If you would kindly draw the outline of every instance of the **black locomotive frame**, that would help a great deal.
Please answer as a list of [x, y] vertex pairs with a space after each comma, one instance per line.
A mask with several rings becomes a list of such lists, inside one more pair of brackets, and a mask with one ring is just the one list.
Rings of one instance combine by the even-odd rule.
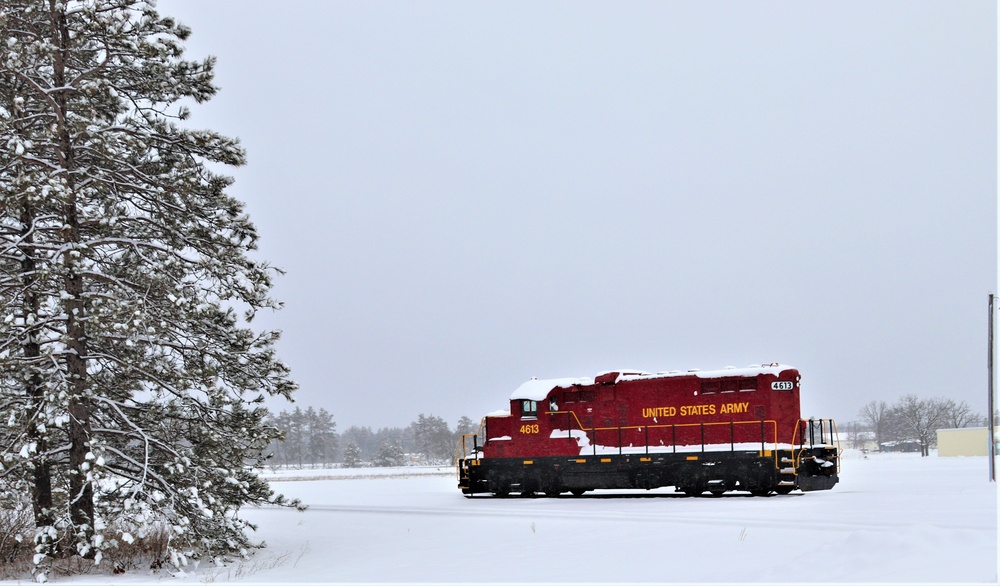
[[[715, 497], [730, 491], [746, 491], [753, 495], [787, 494], [796, 489], [804, 491], [829, 490], [839, 481], [839, 456], [837, 447], [825, 441], [836, 437], [835, 424], [830, 420], [801, 420], [798, 429], [802, 429], [801, 444], [788, 449], [726, 450], [724, 444], [672, 447], [672, 452], [631, 452], [582, 454], [578, 456], [548, 456], [525, 458], [483, 458], [479, 446], [479, 434], [463, 435], [456, 458], [460, 489], [466, 496], [485, 495], [504, 497], [514, 494], [529, 496], [540, 494], [553, 497], [568, 493], [578, 496], [590, 490], [605, 489], [652, 489], [674, 485], [677, 491], [692, 497], [707, 492]], [[816, 428], [820, 430], [818, 443], [815, 432]]]

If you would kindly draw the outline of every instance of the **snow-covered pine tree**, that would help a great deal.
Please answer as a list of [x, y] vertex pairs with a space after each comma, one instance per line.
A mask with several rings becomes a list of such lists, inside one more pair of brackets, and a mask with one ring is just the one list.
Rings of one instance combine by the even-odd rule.
[[290, 460], [289, 453], [289, 444], [287, 440], [287, 431], [290, 425], [290, 415], [285, 410], [277, 414], [270, 414], [267, 420], [267, 424], [277, 429], [279, 432], [271, 441], [267, 449], [270, 455], [268, 464], [273, 468], [284, 466], [288, 466]]
[[357, 444], [352, 441], [345, 446], [343, 458], [343, 466], [346, 468], [356, 468], [360, 467], [361, 461], [361, 450]]
[[462, 416], [457, 423], [455, 433], [457, 438], [465, 434], [474, 433], [477, 431], [476, 423], [472, 419], [467, 416]]
[[336, 425], [331, 414], [321, 407], [318, 411], [311, 407], [306, 410], [306, 418], [309, 427], [308, 446], [309, 460], [312, 465], [319, 464], [323, 465], [331, 463], [337, 451], [339, 441], [336, 432]]
[[361, 460], [373, 460], [380, 444], [380, 439], [376, 433], [370, 427], [352, 426], [345, 430], [341, 437], [342, 441], [346, 443], [353, 443], [358, 446]]
[[421, 413], [412, 425], [417, 450], [422, 453], [428, 461], [446, 460], [453, 456], [455, 447], [454, 436], [444, 419], [433, 415], [426, 416]]
[[237, 141], [210, 131], [186, 129], [178, 123], [189, 116], [184, 102], [202, 102], [214, 96], [213, 60], [185, 61], [182, 43], [191, 31], [156, 12], [153, 3], [129, 0], [4, 0], [0, 5], [0, 294], [4, 305], [0, 328], [0, 494], [6, 501], [28, 493], [36, 521], [36, 565], [57, 556], [78, 555], [100, 561], [103, 550], [159, 526], [169, 529], [171, 560], [245, 550], [250, 544], [237, 509], [248, 503], [287, 502], [254, 473], [277, 430], [263, 423], [265, 395], [290, 396], [295, 386], [274, 351], [276, 332], [256, 332], [248, 326], [256, 311], [281, 305], [269, 297], [274, 269], [249, 257], [258, 236], [241, 203], [225, 193], [232, 179], [213, 173], [208, 164], [243, 165], [245, 156]]
[[270, 465], [295, 466], [301, 468], [306, 464], [312, 466], [331, 463], [336, 454], [339, 440], [336, 431], [336, 425], [331, 414], [324, 409], [309, 407], [305, 410], [297, 407], [291, 413], [283, 411], [268, 418], [268, 424], [279, 429], [282, 434], [271, 443], [267, 451], [274, 455]]
[[398, 440], [388, 439], [381, 444], [378, 454], [373, 461], [373, 465], [377, 467], [390, 467], [401, 466], [405, 464], [405, 454], [402, 446]]

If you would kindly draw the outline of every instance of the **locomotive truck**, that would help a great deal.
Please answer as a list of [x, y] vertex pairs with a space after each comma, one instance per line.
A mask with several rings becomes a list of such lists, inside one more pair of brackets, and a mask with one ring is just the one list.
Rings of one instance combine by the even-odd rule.
[[523, 496], [572, 494], [576, 496], [595, 489], [650, 489], [670, 486], [689, 496], [744, 491], [756, 496], [831, 489], [839, 480], [839, 440], [833, 419], [801, 419], [799, 397], [801, 377], [796, 368], [774, 362], [742, 368], [727, 367], [722, 370], [650, 373], [631, 370], [607, 371], [590, 378], [531, 379], [516, 389], [510, 398], [510, 410], [490, 414], [482, 419], [478, 432], [461, 436], [456, 455], [459, 487], [465, 495]]

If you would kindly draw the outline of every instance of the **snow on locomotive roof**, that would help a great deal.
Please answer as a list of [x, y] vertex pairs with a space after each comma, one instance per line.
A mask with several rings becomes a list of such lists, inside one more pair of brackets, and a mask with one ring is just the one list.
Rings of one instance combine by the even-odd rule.
[[654, 374], [632, 369], [627, 369], [604, 371], [593, 377], [542, 379], [533, 378], [519, 386], [511, 396], [509, 400], [532, 400], [539, 401], [545, 399], [551, 390], [558, 387], [565, 388], [576, 386], [585, 386], [595, 384], [595, 379], [605, 374], [618, 373], [615, 382], [683, 376], [695, 376], [699, 378], [747, 377], [768, 374], [778, 375], [783, 371], [794, 368], [793, 366], [776, 363], [757, 365], [751, 365], [745, 368], [726, 367], [720, 370], [703, 371], [694, 368], [686, 372], [679, 371], [659, 372]]
[[585, 378], [573, 378], [541, 379], [533, 378], [519, 386], [511, 396], [511, 400], [529, 399], [532, 400], [543, 400], [553, 388], [558, 387], [568, 388], [577, 385], [587, 385], [594, 384], [594, 378]]

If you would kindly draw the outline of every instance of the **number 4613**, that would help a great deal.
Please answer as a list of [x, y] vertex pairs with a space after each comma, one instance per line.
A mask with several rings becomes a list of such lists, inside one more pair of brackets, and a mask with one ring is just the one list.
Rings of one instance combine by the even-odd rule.
[[539, 424], [526, 424], [521, 426], [520, 431], [523, 434], [535, 434], [539, 433]]

